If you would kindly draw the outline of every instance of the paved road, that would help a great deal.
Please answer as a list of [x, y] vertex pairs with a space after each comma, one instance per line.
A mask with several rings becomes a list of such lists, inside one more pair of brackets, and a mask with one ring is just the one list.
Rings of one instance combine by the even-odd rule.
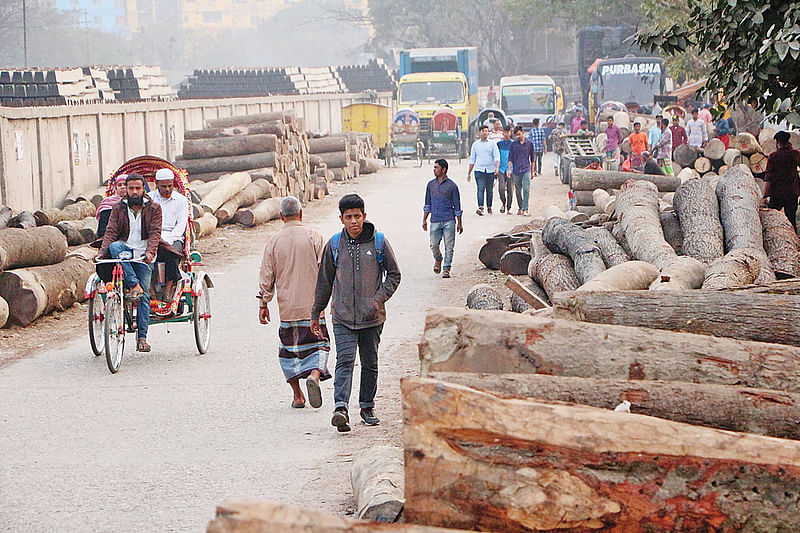
[[[206, 356], [196, 356], [190, 325], [152, 328], [152, 355], [128, 352], [117, 375], [108, 374], [104, 359], [92, 357], [86, 338], [68, 343], [62, 350], [40, 353], [0, 371], [0, 531], [200, 531], [213, 516], [215, 504], [234, 497], [266, 498], [336, 512], [352, 509], [348, 471], [352, 454], [373, 443], [401, 441], [399, 378], [417, 372], [416, 344], [423, 328], [425, 310], [437, 305], [460, 305], [469, 283], [467, 271], [475, 272], [475, 253], [484, 236], [508, 229], [523, 219], [501, 215], [478, 218], [475, 214], [474, 183], [465, 184], [466, 165], [454, 166], [450, 173], [461, 187], [467, 213], [465, 235], [458, 240], [453, 280], [443, 280], [432, 275], [426, 234], [420, 229], [422, 194], [431, 170], [404, 167], [362, 178], [361, 183], [336, 190], [340, 194], [351, 188], [365, 195], [368, 218], [386, 233], [399, 258], [404, 279], [398, 292], [388, 305], [389, 318], [382, 343], [377, 413], [384, 419], [379, 429], [356, 426], [351, 434], [339, 436], [329, 424], [332, 389], [330, 380], [323, 385], [325, 404], [321, 410], [290, 410], [291, 395], [278, 367], [276, 323], [265, 327], [257, 322], [256, 279], [263, 242], [253, 242], [251, 252], [214, 271], [212, 347]], [[334, 201], [307, 210], [307, 221], [328, 236], [340, 228]]]

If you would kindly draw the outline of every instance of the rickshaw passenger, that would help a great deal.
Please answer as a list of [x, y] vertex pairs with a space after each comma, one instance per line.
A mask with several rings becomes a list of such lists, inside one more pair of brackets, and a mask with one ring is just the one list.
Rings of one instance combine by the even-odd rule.
[[112, 179], [112, 186], [115, 193], [103, 199], [97, 208], [96, 215], [98, 222], [97, 238], [102, 239], [106, 229], [112, 208], [120, 202], [126, 195], [126, 182], [127, 174], [120, 174]]
[[143, 263], [123, 263], [124, 281], [125, 288], [130, 289], [130, 297], [138, 299], [137, 306], [137, 351], [149, 352], [151, 348], [146, 340], [149, 323], [150, 297], [150, 283], [152, 271], [152, 264], [156, 257], [161, 236], [162, 213], [161, 207], [150, 199], [145, 192], [144, 178], [138, 174], [131, 174], [126, 177], [127, 196], [112, 209], [98, 258], [119, 258], [127, 256], [135, 258], [144, 255]]
[[[157, 190], [152, 195], [153, 202], [161, 206], [162, 214], [162, 222], [161, 239], [177, 251], [183, 251], [188, 220], [188, 202], [185, 196], [174, 190], [174, 182], [175, 176], [172, 170], [167, 168], [157, 170], [155, 177]], [[166, 282], [164, 290], [165, 295], [171, 296], [174, 283], [181, 279], [181, 273], [179, 267], [181, 257], [163, 247], [159, 247], [156, 261], [165, 263]]]

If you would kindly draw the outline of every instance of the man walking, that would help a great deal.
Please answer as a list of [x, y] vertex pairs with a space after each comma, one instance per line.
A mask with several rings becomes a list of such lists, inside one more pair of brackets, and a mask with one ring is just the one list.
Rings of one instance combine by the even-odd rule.
[[541, 175], [542, 169], [542, 162], [543, 154], [547, 153], [545, 130], [539, 127], [539, 119], [535, 118], [532, 122], [532, 127], [528, 132], [527, 136], [533, 146], [535, 157], [535, 161], [532, 170], [533, 176], [537, 176]]
[[148, 352], [152, 349], [146, 340], [149, 326], [150, 298], [150, 287], [152, 271], [152, 264], [156, 257], [161, 240], [162, 220], [162, 212], [160, 206], [152, 201], [145, 192], [145, 181], [141, 175], [133, 173], [126, 177], [126, 195], [112, 210], [102, 243], [98, 258], [108, 257], [126, 259], [143, 257], [142, 262], [127, 262], [122, 264], [125, 288], [129, 290], [129, 296], [133, 299], [137, 299], [137, 351]]
[[800, 178], [798, 174], [798, 165], [800, 165], [800, 152], [792, 147], [790, 140], [790, 134], [785, 131], [779, 131], [773, 137], [776, 142], [777, 150], [768, 156], [765, 178], [764, 202], [770, 208], [783, 211], [797, 232], [796, 220], [797, 216], [798, 200], [800, 193]]
[[306, 386], [310, 405], [315, 408], [321, 407], [322, 399], [319, 382], [332, 377], [326, 368], [330, 348], [329, 335], [323, 318], [319, 319], [319, 334], [312, 332], [310, 319], [318, 270], [324, 246], [324, 240], [321, 232], [302, 224], [303, 213], [299, 199], [289, 195], [280, 202], [280, 215], [284, 227], [269, 239], [264, 250], [259, 277], [259, 322], [267, 325], [271, 319], [268, 305], [277, 292], [278, 306], [280, 317], [279, 337], [280, 341], [279, 360], [282, 371], [293, 392], [292, 408], [304, 408], [306, 401], [299, 384], [299, 379], [306, 379]]
[[[423, 213], [422, 229], [427, 231], [428, 227], [427, 218], [431, 216], [430, 239], [430, 245], [434, 258], [434, 265], [433, 270], [436, 275], [442, 272], [442, 278], [450, 278], [456, 231], [460, 234], [463, 232], [462, 215], [459, 190], [456, 184], [446, 176], [449, 165], [445, 159], [438, 159], [435, 163], [433, 169], [435, 178], [427, 183]], [[443, 265], [440, 244], [443, 238], [445, 250]]]
[[658, 113], [655, 118], [656, 122], [648, 131], [648, 145], [652, 151], [662, 134], [661, 129], [661, 122], [664, 116]]
[[188, 208], [189, 204], [186, 197], [174, 190], [174, 182], [175, 176], [172, 170], [167, 168], [157, 170], [155, 177], [157, 190], [152, 196], [152, 200], [162, 208], [162, 223], [161, 238], [172, 250], [164, 246], [158, 248], [157, 262], [165, 262], [166, 283], [163, 291], [167, 299], [172, 299], [173, 284], [182, 278], [179, 268], [180, 259], [184, 249], [185, 235], [188, 222]]
[[670, 130], [672, 135], [672, 139], [673, 145], [672, 147], [673, 151], [682, 144], [686, 144], [688, 141], [687, 133], [684, 127], [680, 126], [679, 116], [675, 115], [677, 116], [673, 116], [672, 123]]
[[706, 123], [701, 119], [699, 117], [699, 113], [697, 109], [693, 109], [691, 113], [691, 119], [686, 124], [687, 139], [690, 146], [698, 149], [705, 146], [708, 141], [708, 131]]
[[550, 134], [549, 138], [554, 154], [554, 172], [555, 176], [559, 176], [559, 169], [561, 161], [561, 158], [566, 151], [566, 144], [565, 139], [566, 137], [565, 122], [559, 122], [556, 128]]
[[350, 431], [348, 410], [354, 363], [357, 350], [361, 363], [361, 373], [359, 397], [360, 415], [364, 424], [372, 426], [380, 424], [374, 413], [374, 400], [377, 390], [379, 342], [386, 316], [385, 303], [394, 293], [400, 284], [401, 276], [395, 256], [389, 243], [371, 222], [366, 221], [364, 200], [356, 194], [347, 194], [339, 200], [340, 219], [344, 226], [342, 232], [333, 236], [325, 246], [316, 284], [314, 304], [311, 313], [311, 329], [319, 338], [322, 334], [319, 318], [333, 294], [332, 316], [337, 355], [334, 382], [335, 409], [331, 421], [340, 433]]
[[515, 135], [516, 141], [512, 143], [509, 154], [509, 162], [515, 187], [518, 206], [517, 215], [528, 215], [531, 174], [532, 165], [535, 160], [535, 154], [533, 144], [525, 138], [524, 131], [520, 125], [515, 128]]
[[605, 146], [606, 158], [606, 170], [614, 170], [615, 164], [618, 164], [619, 149], [624, 139], [623, 138], [621, 130], [615, 125], [613, 117], [609, 116], [607, 119], [606, 140]]
[[570, 131], [571, 134], [576, 134], [582, 127], [582, 123], [584, 120], [581, 108], [575, 111], [575, 115], [571, 122], [571, 126]]
[[655, 157], [659, 165], [663, 170], [665, 175], [673, 175], [672, 162], [671, 163], [672, 151], [672, 133], [669, 127], [669, 119], [662, 119], [660, 126], [662, 133], [662, 135], [653, 147], [655, 152]]
[[503, 139], [499, 140], [497, 144], [500, 155], [500, 161], [498, 177], [498, 191], [502, 205], [499, 213], [507, 212], [510, 216], [513, 199], [513, 182], [509, 167], [509, 159], [510, 147], [513, 141], [511, 139], [511, 127], [507, 124], [503, 129]]
[[478, 207], [476, 211], [476, 215], [483, 216], [484, 196], [488, 213], [492, 215], [492, 207], [494, 183], [494, 178], [499, 173], [500, 157], [499, 150], [496, 142], [488, 140], [489, 128], [483, 124], [480, 128], [480, 139], [475, 141], [471, 147], [470, 162], [467, 178], [468, 183], [474, 170], [477, 189]]

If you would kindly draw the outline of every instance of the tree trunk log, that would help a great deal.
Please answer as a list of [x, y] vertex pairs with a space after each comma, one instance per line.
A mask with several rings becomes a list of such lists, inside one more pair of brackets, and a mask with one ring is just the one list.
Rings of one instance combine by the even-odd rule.
[[237, 212], [234, 218], [235, 222], [250, 227], [263, 224], [280, 217], [280, 204], [282, 198], [275, 197], [263, 200], [254, 206], [249, 208], [241, 209]]
[[10, 207], [4, 206], [0, 206], [0, 229], [3, 229], [7, 227], [9, 222], [13, 216], [13, 211]]
[[684, 143], [676, 148], [673, 153], [673, 160], [678, 163], [682, 167], [692, 167], [699, 156], [698, 150], [688, 144]]
[[[262, 153], [233, 156], [216, 157], [200, 159], [183, 159], [176, 162], [176, 166], [183, 168], [189, 172], [194, 178], [194, 174], [225, 173], [255, 169], [267, 167], [276, 167], [279, 159], [275, 151]], [[215, 179], [212, 174], [208, 179]]]
[[183, 146], [183, 156], [187, 159], [195, 159], [232, 156], [268, 152], [279, 152], [279, 143], [277, 135], [261, 134], [255, 135], [224, 137], [209, 139], [185, 140]]
[[225, 128], [209, 128], [201, 130], [190, 130], [185, 132], [184, 139], [188, 139], [192, 140], [224, 137], [254, 135], [261, 134], [271, 134], [279, 137], [284, 138], [288, 135], [288, 129], [287, 125], [280, 121], [267, 121], [267, 122], [238, 126], [233, 126]]
[[201, 204], [201, 206], [207, 209], [212, 213], [221, 207], [226, 202], [250, 184], [252, 183], [249, 175], [244, 172], [237, 172], [221, 177], [219, 183], [204, 195]]
[[762, 227], [764, 248], [777, 279], [784, 279], [800, 276], [800, 239], [784, 213], [773, 209], [759, 209], [760, 220]]
[[48, 209], [36, 211], [34, 215], [37, 225], [41, 226], [48, 225], [55, 225], [59, 222], [66, 220], [80, 220], [87, 217], [94, 216], [96, 212], [96, 207], [90, 202], [83, 200], [67, 206], [63, 209]]
[[641, 261], [629, 261], [624, 263], [617, 265], [601, 273], [591, 280], [580, 287], [577, 291], [607, 291], [630, 290], [647, 290], [650, 286], [659, 276], [659, 270], [654, 266], [649, 263]]
[[542, 236], [544, 244], [553, 252], [570, 256], [573, 261], [575, 272], [580, 283], [584, 284], [604, 271], [606, 267], [599, 250], [589, 238], [585, 230], [570, 222], [559, 218], [551, 218], [546, 223], [543, 229]]
[[542, 230], [538, 229], [531, 232], [531, 238], [529, 247], [532, 258], [535, 259], [552, 253], [546, 246], [543, 241], [542, 234]]
[[292, 110], [277, 111], [246, 115], [228, 117], [206, 120], [207, 127], [212, 128], [224, 128], [262, 123], [274, 121], [282, 121], [288, 123], [295, 121], [295, 112]]
[[722, 161], [726, 149], [723, 142], [716, 138], [712, 138], [707, 144], [703, 150], [704, 157], [712, 161]]
[[793, 512], [800, 483], [800, 442], [700, 427], [643, 415], [616, 412], [592, 407], [502, 397], [462, 386], [429, 379], [408, 377], [400, 381], [403, 400], [406, 505], [404, 515], [409, 522], [477, 530], [517, 533], [536, 531], [673, 531], [677, 532], [722, 531], [756, 532], [800, 529], [800, 514]]
[[679, 255], [683, 254], [683, 234], [677, 214], [673, 211], [664, 211], [659, 214], [659, 219], [664, 237], [666, 241], [673, 249]]
[[54, 310], [62, 311], [84, 300], [84, 290], [88, 279], [95, 269], [93, 261], [97, 251], [91, 248], [82, 248], [71, 253], [58, 264], [13, 270], [0, 273], [0, 296], [8, 302], [10, 322], [20, 326], [27, 326], [39, 317]]
[[206, 212], [200, 217], [195, 219], [192, 221], [193, 229], [197, 238], [201, 238], [213, 234], [218, 224], [218, 219], [211, 213]]
[[68, 220], [59, 222], [56, 226], [66, 238], [69, 246], [76, 246], [93, 242], [97, 237], [98, 220], [93, 216], [80, 220]]
[[682, 235], [682, 253], [706, 264], [711, 264], [724, 255], [724, 237], [723, 228], [719, 218], [719, 205], [715, 192], [708, 183], [702, 180], [690, 180], [679, 187], [673, 200], [673, 205], [678, 216]]
[[599, 323], [647, 327], [740, 339], [800, 346], [800, 328], [795, 327], [800, 321], [800, 297], [789, 295], [757, 294], [743, 292], [703, 291], [682, 292], [666, 291], [624, 291], [612, 293], [573, 293], [551, 296], [556, 317]]
[[215, 215], [221, 225], [231, 221], [239, 208], [243, 207], [247, 207], [254, 204], [259, 200], [268, 196], [270, 191], [269, 182], [264, 179], [259, 179], [249, 184], [223, 204], [215, 213]]
[[488, 310], [502, 310], [504, 306], [502, 296], [494, 288], [486, 284], [481, 283], [473, 286], [470, 290], [467, 296], [467, 306], [469, 309]]
[[636, 181], [630, 180], [623, 184], [617, 196], [617, 210], [619, 221], [627, 242], [633, 252], [633, 258], [651, 263], [661, 270], [676, 257], [676, 252], [665, 239], [659, 218], [658, 199], [658, 192], [655, 185], [646, 181]]
[[750, 164], [750, 168], [753, 174], [760, 175], [766, 173], [767, 157], [762, 153], [758, 152], [750, 156], [749, 160]]
[[732, 431], [757, 434], [779, 438], [800, 440], [800, 394], [732, 385], [703, 384], [668, 381], [580, 378], [534, 374], [506, 374], [502, 375], [450, 372], [433, 374], [431, 378], [482, 390], [501, 397], [566, 402], [612, 410], [623, 401], [631, 402], [630, 412], [674, 421]]
[[[730, 384], [800, 393], [800, 348], [767, 343], [742, 341], [724, 338], [646, 328], [595, 324], [570, 320], [530, 317], [502, 312], [481, 312], [452, 308], [438, 308], [428, 313], [419, 350], [421, 376], [426, 376], [430, 372], [482, 372], [494, 374], [515, 373], [534, 373], [581, 377], [640, 380], [645, 379], [702, 383]], [[622, 293], [572, 293], [581, 296], [592, 297]], [[554, 303], [561, 301], [567, 294], [557, 296]], [[646, 291], [633, 291], [634, 294], [654, 294]], [[592, 350], [586, 350], [587, 342], [591, 344]], [[613, 309], [605, 311], [613, 315]]]
[[509, 276], [506, 280], [505, 284], [512, 292], [510, 300], [511, 304], [511, 310], [516, 313], [521, 313], [530, 309], [544, 309], [549, 307], [549, 299], [543, 288], [533, 280], [528, 278], [525, 284], [513, 277]]
[[64, 260], [67, 250], [67, 240], [57, 228], [50, 226], [44, 226], [39, 228], [24, 229], [8, 228], [0, 230], [0, 271], [19, 268], [55, 264]]
[[500, 260], [500, 271], [507, 275], [526, 275], [528, 270], [528, 265], [531, 259], [529, 251], [521, 249], [510, 249], [504, 253]]
[[593, 196], [595, 191], [573, 191], [576, 206], [594, 206], [595, 204]]
[[327, 136], [327, 137], [307, 139], [308, 151], [311, 154], [316, 154], [332, 152], [349, 152], [350, 141], [347, 137], [337, 136]]
[[0, 328], [5, 327], [9, 317], [9, 308], [8, 304], [4, 298], [0, 297]]
[[332, 169], [339, 168], [349, 168], [351, 164], [350, 157], [347, 152], [342, 151], [340, 152], [328, 152], [315, 154], [320, 158], [321, 163], [326, 164], [328, 168]]
[[600, 227], [594, 227], [585, 229], [587, 237], [599, 250], [604, 263], [607, 268], [611, 268], [629, 261], [630, 258], [623, 248], [608, 230]]
[[729, 148], [724, 152], [722, 160], [723, 160], [725, 165], [732, 167], [739, 163], [740, 159], [736, 160], [741, 156], [741, 152], [735, 148]]
[[360, 174], [370, 174], [378, 172], [382, 168], [384, 164], [382, 160], [373, 158], [363, 158], [363, 157], [359, 159], [359, 164]]
[[656, 185], [659, 191], [664, 192], [674, 192], [680, 184], [680, 180], [675, 176], [667, 176], [640, 174], [635, 174], [627, 172], [606, 171], [596, 170], [572, 169], [572, 186], [574, 190], [586, 190], [593, 191], [596, 189], [619, 189], [627, 180], [638, 180], [650, 182]]
[[731, 145], [738, 150], [744, 155], [748, 156], [761, 151], [761, 148], [756, 138], [751, 133], [743, 132], [733, 137]]
[[398, 447], [376, 445], [364, 449], [354, 457], [350, 472], [351, 485], [356, 502], [356, 516], [361, 519], [384, 522], [396, 522], [402, 511], [404, 503], [404, 474], [403, 451]]
[[595, 189], [592, 194], [593, 205], [601, 209], [606, 214], [610, 216], [614, 214], [616, 203], [616, 196], [609, 195], [604, 189]]
[[551, 205], [546, 207], [543, 214], [546, 221], [552, 218], [557, 218], [566, 219], [565, 213], [562, 209], [555, 205]]
[[761, 272], [756, 283], [766, 283], [776, 279], [763, 245], [762, 229], [758, 209], [759, 202], [761, 197], [758, 187], [748, 167], [740, 165], [730, 169], [720, 180], [716, 188], [716, 194], [719, 201], [720, 217], [724, 231], [726, 252], [741, 248], [755, 250], [761, 262]]
[[7, 225], [8, 228], [28, 229], [32, 228], [37, 227], [36, 218], [35, 220], [34, 214], [28, 211], [22, 211], [10, 219]]
[[663, 268], [659, 277], [656, 281], [650, 288], [652, 290], [687, 290], [698, 289], [702, 286], [706, 269], [706, 265], [695, 259], [687, 256], [678, 256]]
[[778, 280], [778, 281], [763, 285], [753, 285], [731, 289], [732, 290], [738, 292], [746, 292], [766, 294], [800, 295], [800, 278], [792, 278], [794, 279]]
[[777, 142], [773, 139], [769, 139], [762, 144], [762, 150], [764, 154], [768, 156], [777, 150]]
[[528, 275], [544, 289], [550, 301], [557, 292], [577, 290], [580, 284], [575, 272], [573, 263], [571, 259], [564, 255], [551, 253], [530, 261]]
[[[693, 168], [686, 167], [676, 174], [679, 179], [680, 179], [682, 184], [692, 179], [700, 178], [699, 172]], [[685, 146], [684, 144], [680, 146]]]
[[758, 277], [761, 267], [759, 258], [754, 251], [746, 249], [735, 249], [711, 264], [706, 271], [702, 289], [726, 289], [753, 284]]
[[711, 170], [712, 166], [711, 159], [704, 157], [698, 157], [693, 166], [694, 170], [701, 176], [707, 173]]

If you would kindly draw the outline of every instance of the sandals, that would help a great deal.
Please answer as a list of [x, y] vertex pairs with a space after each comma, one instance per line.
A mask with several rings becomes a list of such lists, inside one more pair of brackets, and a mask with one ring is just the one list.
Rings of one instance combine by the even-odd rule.
[[321, 390], [318, 382], [314, 379], [308, 378], [306, 382], [308, 398], [310, 404], [312, 408], [317, 408], [321, 407], [323, 402], [322, 399]]
[[300, 403], [292, 402], [291, 407], [297, 409], [301, 409], [305, 407], [305, 403]]
[[137, 339], [137, 346], [136, 351], [139, 352], [150, 352], [151, 350], [151, 346], [147, 343], [146, 339], [140, 338], [141, 339]]

